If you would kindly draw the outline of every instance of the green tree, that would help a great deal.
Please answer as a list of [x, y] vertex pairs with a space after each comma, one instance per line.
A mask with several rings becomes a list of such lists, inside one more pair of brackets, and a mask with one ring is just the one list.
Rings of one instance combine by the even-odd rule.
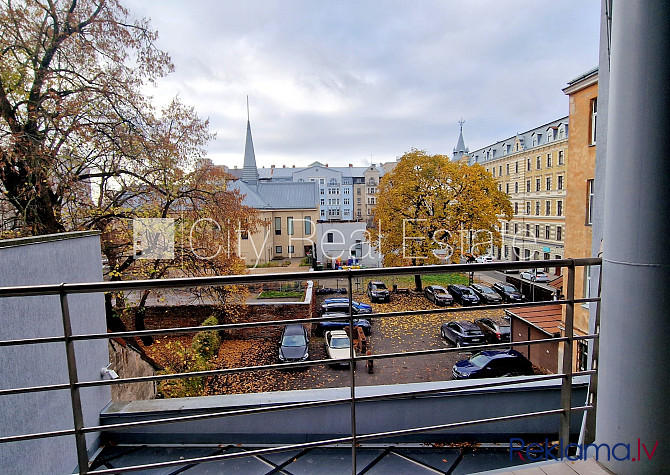
[[[445, 155], [429, 155], [424, 151], [413, 149], [401, 157], [394, 170], [383, 177], [380, 184], [371, 242], [378, 243], [383, 254], [385, 266], [402, 266], [440, 263], [447, 259], [454, 263], [459, 261], [471, 230], [488, 233], [491, 243], [499, 245], [500, 237], [498, 226], [500, 219], [511, 219], [512, 207], [506, 194], [500, 191], [493, 177], [477, 164], [471, 166], [461, 163], [451, 162]], [[416, 290], [421, 290], [420, 276], [415, 276]]]

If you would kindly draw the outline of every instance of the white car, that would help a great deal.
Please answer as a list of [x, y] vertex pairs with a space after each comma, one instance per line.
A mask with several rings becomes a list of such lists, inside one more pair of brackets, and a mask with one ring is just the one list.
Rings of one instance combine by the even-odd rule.
[[483, 255], [485, 256], [480, 256], [476, 257], [475, 261], [478, 263], [488, 263], [493, 262], [493, 256], [489, 255]]
[[[333, 330], [325, 333], [325, 348], [328, 357], [332, 359], [339, 359], [350, 358], [350, 348], [351, 344], [348, 334], [343, 330]], [[348, 366], [350, 362], [338, 362], [337, 364]], [[354, 351], [354, 357], [355, 355], [355, 349]]]
[[549, 282], [549, 276], [545, 272], [537, 270], [527, 270], [520, 273], [520, 278], [527, 279], [533, 282]]

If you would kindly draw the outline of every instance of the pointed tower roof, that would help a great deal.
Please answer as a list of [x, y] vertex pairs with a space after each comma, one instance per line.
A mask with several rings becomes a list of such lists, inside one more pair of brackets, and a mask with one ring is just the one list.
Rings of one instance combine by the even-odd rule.
[[459, 120], [460, 127], [460, 131], [458, 141], [456, 147], [454, 148], [452, 161], [456, 161], [460, 159], [465, 155], [469, 154], [469, 149], [465, 145], [462, 131], [464, 122], [463, 120]]
[[241, 179], [246, 183], [252, 185], [258, 185], [259, 176], [255, 158], [255, 155], [250, 125], [248, 103], [248, 97], [247, 99], [248, 119], [247, 124], [246, 141], [245, 146], [244, 161]]

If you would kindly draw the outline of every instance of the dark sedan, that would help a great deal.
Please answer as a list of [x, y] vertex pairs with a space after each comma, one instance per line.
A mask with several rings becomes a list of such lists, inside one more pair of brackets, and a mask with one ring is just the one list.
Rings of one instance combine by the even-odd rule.
[[[320, 316], [327, 317], [340, 316], [342, 320], [321, 321], [316, 324], [315, 333], [318, 336], [323, 336], [327, 331], [344, 329], [350, 325], [348, 321], [349, 315], [344, 313], [325, 313]], [[354, 319], [353, 323], [354, 327], [361, 327], [365, 335], [370, 335], [371, 331], [371, 325], [369, 320], [365, 319]]]
[[499, 294], [502, 298], [504, 302], [512, 303], [515, 302], [522, 302], [525, 298], [523, 294], [513, 285], [508, 283], [498, 282], [491, 286], [493, 290]]
[[440, 332], [442, 338], [451, 342], [458, 347], [464, 346], [485, 344], [486, 340], [485, 336], [479, 328], [474, 323], [466, 321], [455, 321], [455, 322], [442, 323]]
[[447, 291], [444, 287], [438, 286], [427, 286], [424, 290], [424, 295], [427, 299], [431, 301], [437, 305], [450, 305], [454, 303], [454, 299]]
[[[368, 304], [352, 300], [352, 307], [355, 308], [358, 314], [372, 313], [372, 306]], [[345, 298], [332, 298], [324, 300], [324, 304], [328, 305], [329, 304], [346, 304], [348, 308], [349, 299]]]
[[501, 304], [502, 300], [501, 296], [490, 287], [486, 285], [480, 284], [472, 284], [470, 287], [479, 298], [482, 303], [487, 304]]
[[478, 305], [480, 302], [480, 300], [470, 287], [464, 285], [456, 284], [452, 284], [447, 287], [449, 293], [453, 296], [454, 300], [464, 306], [471, 305]]
[[497, 343], [510, 342], [510, 328], [511, 326], [509, 317], [505, 316], [501, 318], [486, 317], [475, 320], [474, 322], [483, 332], [490, 343]]
[[280, 362], [294, 362], [307, 360], [309, 356], [308, 349], [309, 338], [305, 327], [301, 324], [290, 324], [283, 328], [280, 340], [279, 355]]
[[467, 379], [525, 375], [534, 375], [533, 367], [531, 362], [518, 352], [510, 349], [511, 350], [488, 350], [480, 352], [467, 359], [457, 362], [452, 369], [453, 379]]

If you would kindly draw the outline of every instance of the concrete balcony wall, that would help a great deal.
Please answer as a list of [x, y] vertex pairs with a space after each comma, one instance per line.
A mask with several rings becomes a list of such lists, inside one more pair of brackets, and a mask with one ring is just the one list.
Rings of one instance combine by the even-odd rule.
[[[400, 395], [399, 399], [357, 403], [357, 431], [358, 435], [531, 412], [560, 408], [560, 380], [521, 383], [503, 388], [468, 389], [472, 381], [450, 381], [383, 386], [363, 386], [356, 389], [357, 397], [388, 395]], [[349, 436], [351, 432], [349, 403], [337, 405], [292, 409], [253, 415], [245, 415], [174, 424], [165, 424], [104, 433], [103, 439], [121, 443], [157, 443], [274, 444], [307, 442]], [[338, 388], [267, 393], [113, 403], [101, 413], [102, 424], [111, 424], [201, 414], [206, 412], [266, 407], [277, 405], [348, 398], [350, 394], [349, 388]], [[553, 415], [493, 423], [480, 424], [452, 429], [383, 439], [387, 442], [406, 442], [427, 443], [468, 441], [509, 443], [510, 437], [556, 440], [559, 429], [559, 415]], [[574, 380], [573, 405], [581, 405], [586, 397], [587, 378], [581, 377]], [[447, 389], [459, 388], [456, 392], [420, 396], [407, 393], [431, 389]], [[574, 413], [571, 422], [571, 430], [574, 435], [579, 433], [582, 413]]]

